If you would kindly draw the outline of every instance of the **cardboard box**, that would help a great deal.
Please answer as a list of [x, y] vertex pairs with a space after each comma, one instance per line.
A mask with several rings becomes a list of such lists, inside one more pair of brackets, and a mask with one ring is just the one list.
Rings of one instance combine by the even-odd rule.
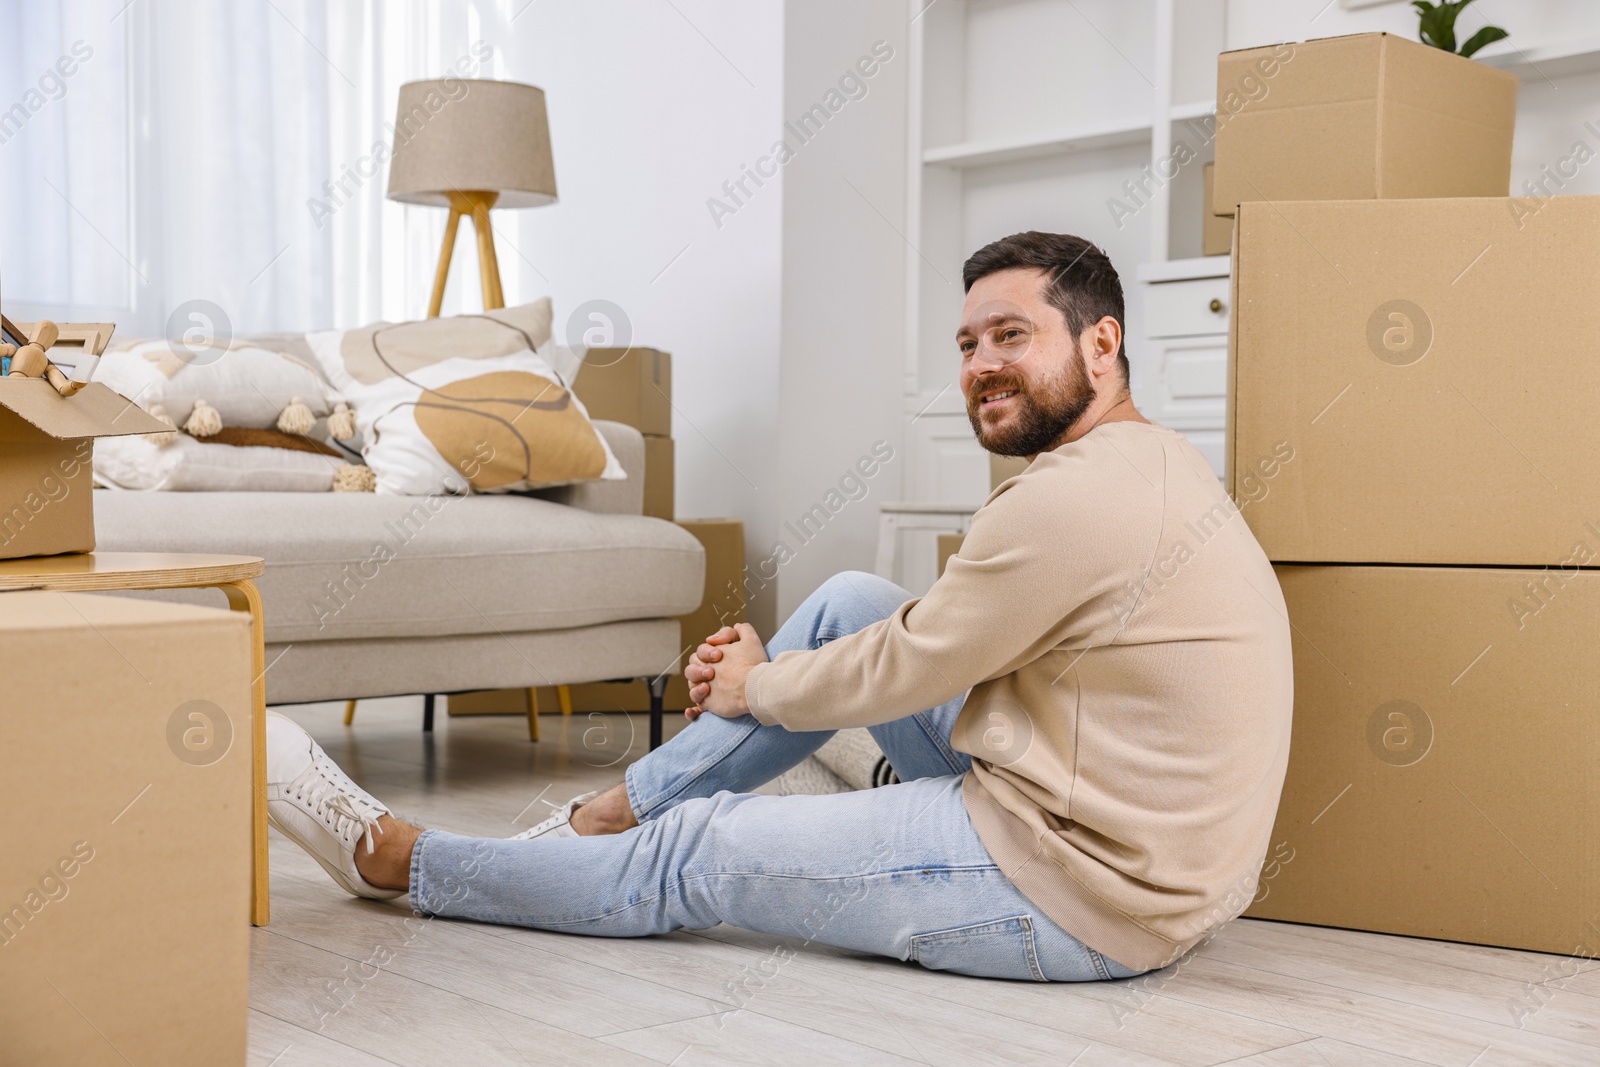
[[[685, 661], [693, 646], [721, 627], [745, 620], [745, 551], [742, 519], [714, 518], [678, 522], [700, 540], [706, 551], [705, 592], [699, 609], [679, 618]], [[649, 691], [643, 683], [629, 680], [568, 686], [574, 712], [643, 712], [649, 710]], [[526, 714], [524, 690], [499, 690], [470, 695], [470, 699], [452, 696], [449, 703], [450, 714]], [[665, 695], [665, 708], [678, 711], [689, 705], [687, 686], [681, 674], [682, 661], [672, 676]], [[556, 687], [540, 687], [537, 692], [541, 714], [557, 711], [560, 707]], [[456, 712], [458, 700], [463, 711]]]
[[1206, 256], [1230, 254], [1232, 245], [1232, 224], [1229, 218], [1214, 214], [1212, 208], [1214, 193], [1215, 163], [1206, 163], [1203, 170], [1204, 188], [1202, 218], [1202, 255]]
[[1594, 373], [1594, 342], [1600, 328], [1600, 197], [1552, 197], [1540, 203], [1501, 199], [1255, 204], [1242, 206], [1235, 263], [1230, 403], [1230, 486], [1256, 536], [1273, 561], [1543, 566], [1565, 560], [1584, 523], [1600, 519], [1600, 484], [1593, 467], [1600, 450], [1600, 378]]
[[[1288, 777], [1252, 916], [1555, 953], [1593, 955], [1600, 951], [1600, 675], [1594, 668], [1594, 636], [1600, 632], [1600, 571], [1330, 566], [1278, 566], [1293, 631], [1295, 709]], [[1600, 551], [1600, 529], [1583, 533], [1591, 561]]]
[[964, 534], [938, 534], [937, 539], [937, 574], [942, 576], [949, 558], [958, 553], [964, 540]]
[[1021, 474], [1029, 465], [1029, 460], [1024, 457], [1013, 457], [1001, 456], [991, 453], [989, 457], [991, 491], [997, 487], [1008, 478]]
[[583, 403], [591, 419], [602, 419], [634, 426], [643, 434], [669, 438], [672, 434], [671, 379], [671, 355], [653, 349], [634, 347], [625, 349], [609, 348], [589, 348], [574, 381], [573, 391]]
[[70, 398], [63, 398], [44, 378], [0, 377], [0, 558], [92, 551], [95, 545], [92, 499], [92, 442], [95, 437], [160, 432], [171, 429], [101, 383], [91, 383]]
[[0, 715], [0, 802], [10, 814], [0, 829], [0, 1061], [9, 1064], [244, 1064], [246, 1059], [251, 861], [251, 634], [248, 617], [224, 610], [106, 596], [35, 591], [0, 594], [0, 676], [5, 714]]
[[672, 438], [646, 434], [644, 438], [645, 451], [644, 500], [642, 513], [647, 516], [673, 521], [675, 513], [675, 446]]
[[[450, 717], [466, 717], [488, 715], [527, 715], [527, 689], [511, 689], [485, 690], [449, 694], [446, 698], [446, 711]], [[545, 712], [557, 710], [555, 703], [548, 706], [541, 704], [540, 711]], [[553, 700], [554, 689], [549, 689], [551, 694]]]
[[1517, 78], [1509, 73], [1390, 34], [1372, 33], [1223, 53], [1219, 58], [1213, 211], [1233, 216], [1236, 204], [1249, 201], [1274, 201], [1508, 196]]

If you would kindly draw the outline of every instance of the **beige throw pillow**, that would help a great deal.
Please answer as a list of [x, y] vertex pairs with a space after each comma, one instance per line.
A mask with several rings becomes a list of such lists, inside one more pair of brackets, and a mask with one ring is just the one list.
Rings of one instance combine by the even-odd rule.
[[568, 386], [572, 374], [557, 367], [578, 362], [551, 344], [549, 299], [534, 304], [481, 314], [310, 334], [307, 339], [326, 376], [354, 408], [365, 460], [375, 474], [378, 492], [404, 495], [525, 490], [599, 478], [620, 479], [626, 474]]

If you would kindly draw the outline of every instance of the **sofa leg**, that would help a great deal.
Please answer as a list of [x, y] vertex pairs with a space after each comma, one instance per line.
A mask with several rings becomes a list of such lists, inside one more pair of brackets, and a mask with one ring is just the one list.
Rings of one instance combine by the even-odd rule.
[[424, 699], [423, 722], [422, 728], [424, 733], [431, 733], [434, 728], [435, 694], [425, 694]]
[[663, 743], [664, 717], [664, 695], [669, 679], [667, 674], [663, 673], [647, 681], [650, 697], [650, 713], [649, 746], [652, 751]]
[[539, 710], [537, 692], [536, 687], [527, 687], [525, 690], [530, 742], [536, 742], [540, 741], [539, 720]]
[[357, 703], [356, 699], [347, 699], [344, 715], [344, 725], [348, 727], [353, 724], [353, 719]]

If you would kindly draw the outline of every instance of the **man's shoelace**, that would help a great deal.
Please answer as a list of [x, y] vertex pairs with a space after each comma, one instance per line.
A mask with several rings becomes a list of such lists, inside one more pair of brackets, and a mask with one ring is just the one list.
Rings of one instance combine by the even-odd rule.
[[327, 822], [330, 814], [335, 817], [333, 823], [336, 833], [343, 837], [351, 824], [359, 824], [365, 837], [368, 854], [375, 852], [374, 832], [380, 816], [385, 813], [382, 808], [345, 792], [339, 782], [322, 773], [316, 760], [289, 785], [291, 794], [307, 802], [317, 816]]

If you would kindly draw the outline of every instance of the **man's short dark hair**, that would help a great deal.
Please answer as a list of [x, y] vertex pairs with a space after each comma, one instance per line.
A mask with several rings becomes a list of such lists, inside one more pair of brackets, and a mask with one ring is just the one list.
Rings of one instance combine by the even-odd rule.
[[[1005, 270], [1018, 268], [1043, 270], [1048, 276], [1046, 300], [1061, 312], [1074, 339], [1104, 316], [1114, 318], [1125, 331], [1125, 302], [1119, 275], [1104, 252], [1088, 240], [1072, 235], [1030, 231], [1014, 234], [988, 244], [969, 257], [963, 267], [964, 288], [967, 292], [978, 279]], [[1124, 343], [1116, 354], [1125, 382], [1129, 381], [1130, 370]]]

